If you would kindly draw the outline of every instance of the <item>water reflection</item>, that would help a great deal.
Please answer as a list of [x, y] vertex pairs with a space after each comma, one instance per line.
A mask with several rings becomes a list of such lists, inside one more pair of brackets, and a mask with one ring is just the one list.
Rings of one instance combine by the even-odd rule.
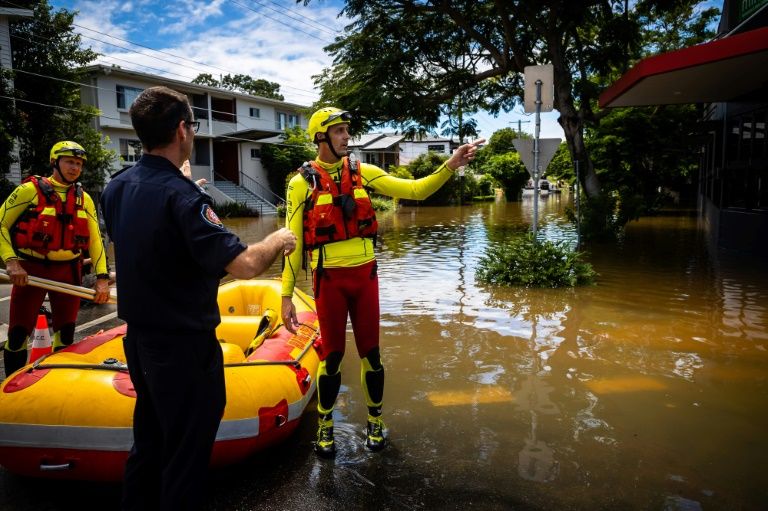
[[[408, 208], [382, 216], [379, 249], [383, 348], [387, 371], [385, 409], [394, 445], [383, 457], [370, 456], [359, 447], [366, 406], [359, 391], [357, 360], [346, 357], [339, 408], [346, 424], [341, 426], [340, 456], [331, 477], [325, 464], [313, 465], [313, 486], [326, 490], [341, 469], [361, 492], [399, 489], [388, 499], [407, 508], [462, 508], [481, 501], [491, 507], [658, 509], [721, 508], [761, 509], [768, 506], [768, 439], [768, 276], [764, 262], [708, 252], [695, 218], [687, 214], [663, 215], [631, 224], [622, 245], [588, 245], [589, 259], [600, 275], [596, 286], [567, 290], [504, 289], [479, 285], [474, 278], [478, 262], [490, 243], [501, 243], [530, 226], [531, 203], [495, 203], [457, 208]], [[577, 235], [562, 213], [569, 202], [565, 194], [540, 201], [541, 232], [551, 239], [573, 242]], [[239, 221], [232, 225], [246, 241], [258, 239], [278, 223]], [[297, 284], [309, 291], [308, 278]], [[269, 273], [279, 276], [279, 263]]]

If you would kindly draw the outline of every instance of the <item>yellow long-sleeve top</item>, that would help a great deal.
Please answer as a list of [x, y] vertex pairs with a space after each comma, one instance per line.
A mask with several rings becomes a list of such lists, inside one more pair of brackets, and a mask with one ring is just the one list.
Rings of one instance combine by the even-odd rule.
[[[68, 250], [57, 250], [42, 254], [30, 249], [17, 249], [12, 245], [11, 229], [25, 210], [35, 208], [38, 203], [38, 192], [33, 182], [26, 182], [17, 187], [0, 207], [0, 256], [4, 262], [11, 258], [28, 255], [30, 259], [47, 259], [53, 261], [70, 261], [79, 257], [81, 253]], [[95, 206], [93, 201], [89, 194], [83, 191], [83, 211], [78, 214], [87, 214], [89, 233], [89, 254], [93, 262], [96, 274], [104, 274], [108, 273], [106, 257], [98, 224]], [[70, 185], [63, 184], [50, 177], [49, 179], [62, 201], [66, 200], [67, 191]]]
[[[454, 173], [444, 164], [440, 165], [432, 174], [417, 180], [396, 178], [375, 165], [359, 163], [363, 186], [383, 195], [398, 198], [417, 200], [424, 200], [440, 188]], [[301, 174], [297, 174], [289, 181], [287, 193], [286, 226], [297, 236], [297, 245], [295, 251], [287, 257], [282, 275], [282, 296], [292, 296], [297, 274], [300, 271], [303, 251], [303, 220], [305, 204], [311, 195], [312, 189], [307, 181]], [[357, 237], [327, 244], [312, 251], [311, 262], [312, 270], [316, 269], [319, 250], [323, 250], [323, 266], [327, 268], [355, 267], [374, 260], [373, 241], [369, 238]], [[337, 183], [340, 179], [342, 161], [330, 165], [318, 159], [316, 161]]]

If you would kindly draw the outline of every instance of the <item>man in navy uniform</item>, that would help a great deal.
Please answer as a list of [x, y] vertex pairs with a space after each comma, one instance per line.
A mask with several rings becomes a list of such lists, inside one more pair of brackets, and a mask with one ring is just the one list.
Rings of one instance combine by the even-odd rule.
[[134, 442], [126, 466], [122, 508], [127, 510], [170, 509], [196, 509], [203, 501], [207, 469], [226, 399], [222, 353], [214, 331], [220, 320], [217, 303], [217, 291], [220, 279], [228, 273], [244, 280], [265, 272], [278, 256], [293, 252], [297, 238], [287, 229], [279, 229], [260, 242], [247, 246], [224, 227], [212, 208], [213, 200], [196, 184], [182, 174], [180, 167], [190, 156], [197, 127], [187, 96], [165, 87], [152, 87], [142, 92], [130, 108], [131, 121], [144, 149], [137, 164], [113, 177], [101, 199], [108, 233], [114, 244], [119, 299], [117, 315], [128, 323], [124, 344], [129, 370], [137, 395], [134, 416]]

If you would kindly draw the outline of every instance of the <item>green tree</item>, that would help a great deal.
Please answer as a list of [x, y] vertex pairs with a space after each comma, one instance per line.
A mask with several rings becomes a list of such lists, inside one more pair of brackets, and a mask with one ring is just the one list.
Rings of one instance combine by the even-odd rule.
[[[334, 65], [314, 78], [321, 89], [321, 100], [357, 112], [357, 129], [390, 122], [409, 127], [414, 123], [429, 127], [437, 125], [441, 107], [461, 95], [466, 108], [486, 109], [492, 113], [511, 110], [522, 98], [522, 74], [526, 65], [552, 63], [554, 71], [554, 102], [572, 159], [581, 161], [581, 183], [588, 197], [598, 198], [602, 189], [601, 181], [593, 165], [585, 138], [585, 127], [596, 125], [607, 112], [597, 110], [597, 98], [602, 88], [611, 83], [633, 62], [652, 51], [698, 40], [682, 32], [699, 33], [711, 17], [711, 11], [694, 9], [700, 2], [692, 0], [666, 0], [558, 2], [507, 2], [492, 0], [421, 1], [417, 0], [346, 0], [343, 13], [353, 20], [349, 30], [325, 49], [334, 57]], [[648, 36], [666, 26], [682, 36]]]
[[501, 186], [504, 190], [507, 201], [518, 201], [523, 187], [530, 177], [517, 152], [505, 152], [507, 153], [495, 154], [490, 156], [483, 168], [485, 172], [493, 177]]
[[0, 99], [0, 175], [4, 175], [8, 173], [10, 169], [10, 165], [16, 161], [13, 155], [14, 143], [19, 131], [18, 118], [13, 101], [6, 99], [12, 97], [13, 91], [10, 85], [10, 81], [12, 78], [12, 74], [9, 70], [0, 69], [0, 96], [4, 97]]
[[520, 197], [520, 191], [529, 177], [528, 173], [521, 161], [514, 146], [514, 140], [519, 137], [519, 133], [510, 128], [504, 128], [493, 133], [484, 147], [480, 149], [470, 167], [475, 174], [489, 174], [505, 192], [505, 196], [508, 201], [517, 201]]
[[664, 189], [679, 191], [691, 180], [698, 165], [700, 154], [689, 149], [693, 144], [690, 139], [693, 135], [691, 128], [701, 116], [699, 111], [693, 105], [675, 105], [673, 106], [620, 109], [612, 111], [599, 126], [590, 131], [589, 144], [595, 166], [602, 180], [611, 183], [611, 189], [618, 193], [621, 213], [629, 218], [635, 218], [656, 208], [664, 198]]
[[298, 126], [284, 130], [281, 144], [263, 144], [261, 152], [261, 160], [267, 175], [269, 185], [273, 192], [284, 198], [288, 179], [304, 162], [314, 159], [316, 155], [316, 149], [311, 143], [305, 130]]
[[[89, 157], [81, 178], [87, 189], [94, 190], [101, 186], [115, 156], [113, 152], [104, 150], [105, 139], [92, 127], [93, 116], [99, 114], [96, 108], [81, 106], [79, 81], [83, 80], [81, 68], [95, 59], [97, 54], [91, 50], [82, 48], [80, 37], [73, 29], [75, 13], [63, 9], [55, 10], [45, 0], [37, 2], [21, 2], [15, 5], [33, 10], [33, 17], [13, 19], [10, 24], [13, 39], [12, 56], [15, 70], [13, 95], [16, 99], [15, 118], [18, 125], [7, 132], [15, 134], [19, 139], [20, 163], [23, 173], [47, 174], [49, 167], [49, 150], [59, 140], [75, 140], [87, 150]], [[4, 118], [2, 122], [7, 130], [8, 123]]]
[[217, 80], [209, 73], [201, 73], [190, 82], [194, 84], [212, 87], [221, 87], [221, 83]]
[[255, 79], [250, 76], [242, 74], [227, 74], [217, 81], [210, 73], [201, 73], [191, 83], [213, 87], [216, 87], [262, 97], [284, 101], [284, 96], [279, 93], [280, 87], [278, 83], [272, 82], [262, 79]]

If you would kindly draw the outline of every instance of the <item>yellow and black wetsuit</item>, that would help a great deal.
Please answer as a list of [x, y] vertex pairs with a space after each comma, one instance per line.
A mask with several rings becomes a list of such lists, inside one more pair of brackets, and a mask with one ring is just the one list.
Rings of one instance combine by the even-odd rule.
[[[40, 194], [36, 184], [30, 180], [17, 187], [0, 207], [0, 256], [5, 262], [13, 258], [19, 259], [22, 266], [30, 275], [71, 284], [80, 285], [82, 263], [80, 249], [61, 249], [42, 252], [14, 246], [13, 228], [25, 213], [37, 209]], [[4, 350], [22, 355], [27, 347], [27, 340], [34, 327], [46, 290], [30, 286], [14, 286], [11, 297], [8, 338]], [[55, 292], [48, 292], [51, 303], [54, 348], [73, 343], [74, 329], [81, 298]], [[106, 257], [93, 200], [86, 192], [82, 193], [82, 207], [74, 208], [74, 215], [87, 217], [88, 232], [88, 250], [97, 274], [108, 274]], [[52, 178], [47, 178], [61, 201], [66, 202], [71, 185], [65, 185]]]
[[[340, 386], [340, 365], [344, 352], [347, 316], [351, 318], [358, 354], [362, 360], [361, 380], [370, 414], [379, 417], [383, 395], [384, 371], [379, 352], [379, 310], [378, 283], [373, 240], [368, 237], [355, 237], [340, 241], [327, 243], [313, 250], [309, 259], [314, 276], [315, 290], [322, 279], [322, 293], [316, 293], [316, 303], [322, 339], [319, 349], [321, 360], [318, 376], [318, 410], [322, 416], [328, 416], [332, 410]], [[377, 166], [359, 162], [359, 169], [364, 187], [380, 194], [403, 199], [424, 200], [441, 187], [454, 174], [445, 164], [441, 165], [430, 175], [417, 180], [402, 179], [391, 176]], [[303, 235], [305, 208], [312, 195], [312, 186], [300, 173], [289, 181], [287, 196], [287, 214], [286, 225], [297, 237], [297, 249], [286, 259], [282, 279], [282, 296], [292, 297], [297, 273], [301, 270], [304, 249]], [[345, 160], [330, 165], [317, 159], [316, 163], [321, 167], [338, 183], [341, 179], [341, 170]], [[318, 261], [322, 261], [322, 274], [317, 274]]]

